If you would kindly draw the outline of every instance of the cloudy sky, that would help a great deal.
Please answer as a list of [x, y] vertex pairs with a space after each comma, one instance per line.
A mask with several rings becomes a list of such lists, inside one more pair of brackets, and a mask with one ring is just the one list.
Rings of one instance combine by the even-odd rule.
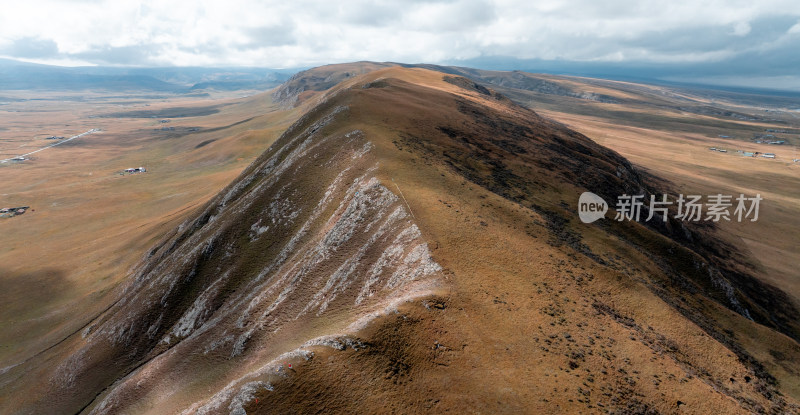
[[26, 2], [4, 2], [0, 18], [0, 57], [64, 65], [204, 66], [306, 67], [326, 63], [363, 60], [460, 64], [514, 66], [561, 66], [594, 67], [613, 72], [617, 68], [637, 68], [666, 77], [690, 76], [720, 81], [725, 79], [800, 87], [800, 4], [797, 0], [695, 1], [544, 0], [336, 1], [273, 1], [239, 0], [211, 1], [43, 0]]

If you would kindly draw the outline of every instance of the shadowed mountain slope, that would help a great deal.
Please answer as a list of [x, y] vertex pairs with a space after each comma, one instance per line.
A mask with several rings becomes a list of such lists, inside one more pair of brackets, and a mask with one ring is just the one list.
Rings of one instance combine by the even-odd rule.
[[[655, 194], [654, 179], [644, 178], [620, 155], [469, 80], [422, 69], [390, 67], [347, 78], [332, 87], [331, 73], [315, 74], [313, 70], [288, 82], [314, 92], [297, 101], [308, 112], [194, 219], [183, 224], [144, 257], [113, 305], [80, 333], [46, 352], [40, 361], [6, 371], [4, 385], [21, 398], [0, 402], [10, 413], [416, 413], [420, 412], [541, 413], [736, 413], [797, 411], [795, 389], [778, 384], [752, 351], [754, 342], [767, 342], [789, 362], [798, 362], [796, 309], [774, 302], [781, 293], [753, 280], [729, 278], [717, 263], [724, 255], [713, 239], [713, 229], [680, 228], [672, 222], [659, 229], [608, 220], [585, 226], [575, 219], [577, 195], [588, 189], [610, 200], [620, 194]], [[296, 88], [280, 97], [290, 100], [302, 93]], [[786, 371], [798, 371], [797, 363], [787, 363]]]

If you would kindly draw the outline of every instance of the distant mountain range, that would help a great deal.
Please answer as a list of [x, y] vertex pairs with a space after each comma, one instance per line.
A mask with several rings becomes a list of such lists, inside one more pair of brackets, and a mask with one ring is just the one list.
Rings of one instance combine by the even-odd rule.
[[[202, 90], [230, 91], [241, 90], [267, 90], [277, 86], [305, 68], [276, 69], [249, 67], [108, 67], [100, 66], [66, 67], [38, 64], [0, 58], [0, 90], [38, 90], [71, 91], [85, 90], [138, 91], [181, 93], [195, 93]], [[548, 61], [494, 58], [452, 62], [456, 65], [405, 64], [401, 66], [423, 68], [473, 78], [480, 78], [488, 72], [491, 78], [478, 80], [497, 86], [510, 86], [557, 95], [570, 95], [566, 90], [546, 90], [552, 86], [536, 81], [532, 84], [521, 85], [519, 75], [513, 80], [507, 75], [497, 76], [503, 72], [526, 72], [587, 77], [646, 83], [674, 87], [703, 88], [716, 95], [721, 91], [737, 94], [735, 98], [741, 98], [740, 94], [779, 97], [795, 100], [800, 96], [800, 91], [789, 88], [779, 89], [753, 86], [749, 87], [716, 84], [693, 78], [691, 73], [677, 74], [656, 66], [646, 66], [623, 68], [610, 65], [598, 65], [560, 64]], [[398, 63], [385, 62], [377, 65], [394, 66]], [[333, 80], [328, 80], [327, 87], [334, 85]], [[601, 100], [605, 97], [592, 97]]]
[[256, 89], [264, 90], [272, 88], [289, 78], [297, 70], [286, 70], [262, 68], [207, 68], [191, 67], [141, 68], [119, 67], [63, 67], [28, 63], [12, 60], [0, 59], [0, 90], [106, 90], [123, 91], [128, 90], [181, 93], [202, 90], [233, 90]]

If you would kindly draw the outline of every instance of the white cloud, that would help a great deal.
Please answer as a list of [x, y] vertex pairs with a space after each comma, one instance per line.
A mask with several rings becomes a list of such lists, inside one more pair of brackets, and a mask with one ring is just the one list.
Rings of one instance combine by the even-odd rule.
[[[87, 1], [75, 0], [6, 3], [0, 17], [0, 55], [24, 58], [25, 43], [39, 45], [34, 60], [47, 61], [46, 51], [51, 51], [50, 60], [116, 64], [167, 65], [237, 65], [283, 67], [365, 59], [416, 62], [434, 62], [497, 55], [542, 59], [673, 62], [723, 59], [736, 54], [744, 41], [749, 50], [776, 40], [762, 35], [754, 21], [789, 15], [797, 22], [800, 12], [795, 0], [683, 2], [662, 2], [574, 0], [570, 1], [450, 0], [431, 1], [363, 0], [337, 2], [300, 0], [294, 2], [246, 0], [210, 1], [206, 0], [146, 1], [118, 0]], [[782, 35], [800, 33], [800, 23], [785, 28]]]
[[752, 29], [749, 23], [747, 22], [740, 22], [736, 24], [735, 24], [733, 32], [736, 36], [744, 36], [750, 33]]

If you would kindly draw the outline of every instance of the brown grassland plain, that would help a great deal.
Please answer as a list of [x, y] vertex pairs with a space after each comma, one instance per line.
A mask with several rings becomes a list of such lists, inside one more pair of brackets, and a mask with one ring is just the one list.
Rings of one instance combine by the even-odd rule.
[[[2, 95], [16, 99], [0, 106], [0, 158], [7, 159], [55, 143], [44, 138], [55, 135], [69, 137], [93, 129], [102, 130], [32, 155], [26, 161], [0, 164], [0, 205], [4, 207], [31, 206], [24, 215], [0, 219], [0, 330], [0, 368], [18, 364], [80, 329], [112, 301], [107, 294], [124, 279], [132, 265], [157, 241], [232, 180], [292, 122], [297, 112], [278, 110], [267, 94], [244, 97], [230, 93], [192, 96], [103, 93], [34, 92], [6, 91]], [[123, 169], [143, 166], [147, 173], [121, 175]]]

